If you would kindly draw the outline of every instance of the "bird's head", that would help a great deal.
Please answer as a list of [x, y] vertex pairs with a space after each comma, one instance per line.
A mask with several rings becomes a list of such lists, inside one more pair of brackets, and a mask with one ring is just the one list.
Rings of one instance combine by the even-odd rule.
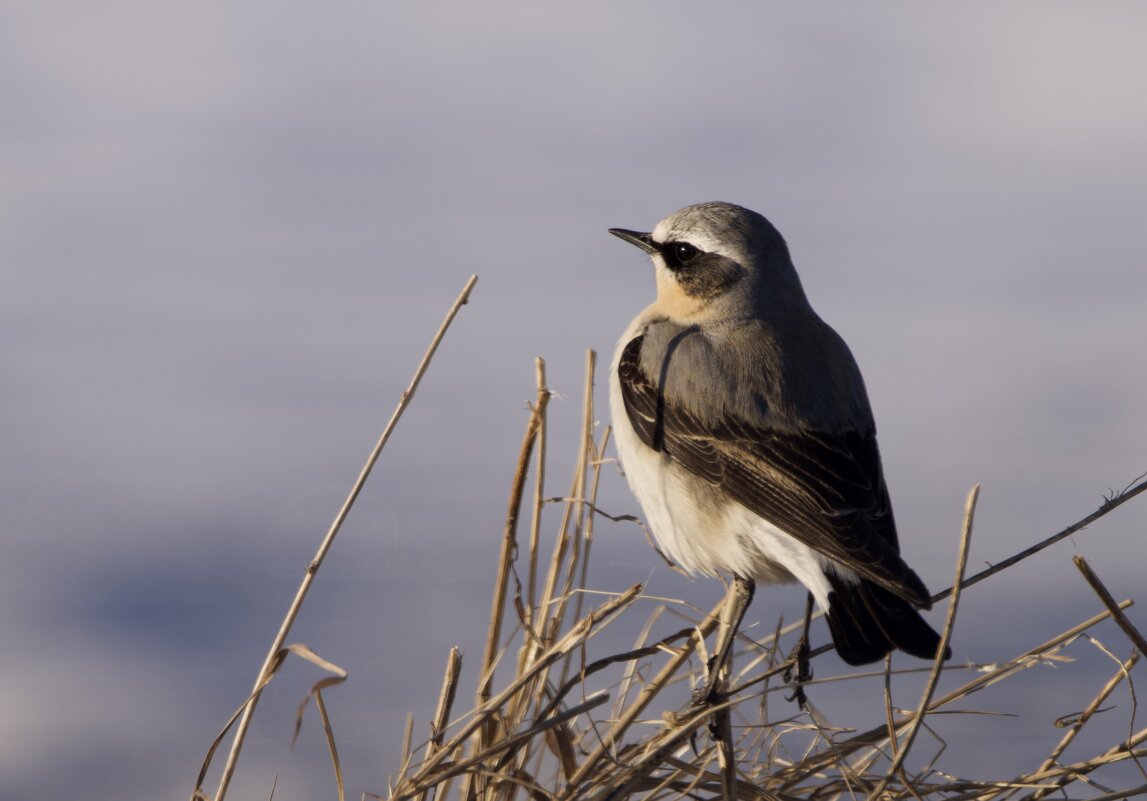
[[684, 323], [766, 316], [797, 304], [808, 305], [782, 236], [764, 216], [745, 208], [724, 202], [707, 202], [681, 209], [658, 223], [652, 232], [646, 233], [617, 228], [609, 229], [611, 233], [649, 253], [655, 265], [658, 294], [657, 305], [671, 318]]

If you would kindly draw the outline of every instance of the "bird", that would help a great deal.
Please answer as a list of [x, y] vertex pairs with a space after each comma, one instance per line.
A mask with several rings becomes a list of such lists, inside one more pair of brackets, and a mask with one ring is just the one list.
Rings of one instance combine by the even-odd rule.
[[[761, 214], [728, 202], [707, 202], [685, 207], [659, 222], [650, 233], [612, 227], [608, 232], [648, 253], [654, 265], [657, 298], [630, 323], [617, 344], [610, 375], [610, 404], [619, 462], [661, 551], [689, 574], [731, 575], [736, 596], [728, 640], [714, 659], [728, 658], [733, 636], [758, 583], [802, 583], [825, 613], [836, 652], [850, 666], [876, 662], [895, 649], [923, 659], [935, 659], [942, 640], [919, 612], [931, 608], [931, 592], [903, 559], [876, 438], [876, 427], [859, 367], [844, 340], [812, 310], [781, 233]], [[709, 690], [715, 681], [711, 664]]]

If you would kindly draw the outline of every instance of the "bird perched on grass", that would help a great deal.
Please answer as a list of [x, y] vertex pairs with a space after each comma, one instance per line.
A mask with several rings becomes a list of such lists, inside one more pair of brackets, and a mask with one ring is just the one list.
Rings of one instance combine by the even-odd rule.
[[610, 404], [622, 466], [662, 551], [689, 573], [731, 574], [738, 597], [731, 626], [734, 631], [752, 597], [755, 582], [801, 582], [825, 612], [837, 652], [849, 665], [870, 664], [896, 648], [921, 658], [935, 658], [941, 639], [917, 611], [931, 607], [931, 596], [920, 577], [903, 561], [877, 446], [875, 426], [861, 374], [845, 342], [811, 309], [781, 234], [760, 214], [732, 204], [713, 202], [690, 206], [669, 216], [648, 233], [615, 228], [609, 232], [649, 253], [655, 268], [657, 299], [631, 322], [618, 343], [611, 375]]

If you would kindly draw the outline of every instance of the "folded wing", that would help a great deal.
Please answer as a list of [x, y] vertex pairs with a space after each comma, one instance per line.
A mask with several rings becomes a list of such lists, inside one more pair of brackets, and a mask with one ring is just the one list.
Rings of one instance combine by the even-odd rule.
[[930, 609], [931, 601], [925, 585], [900, 557], [896, 530], [874, 432], [786, 431], [759, 426], [732, 416], [709, 423], [681, 403], [674, 403], [642, 368], [641, 350], [644, 336], [636, 337], [625, 346], [617, 369], [627, 415], [642, 443], [665, 454], [688, 471], [720, 488], [725, 494], [804, 543], [914, 606]]

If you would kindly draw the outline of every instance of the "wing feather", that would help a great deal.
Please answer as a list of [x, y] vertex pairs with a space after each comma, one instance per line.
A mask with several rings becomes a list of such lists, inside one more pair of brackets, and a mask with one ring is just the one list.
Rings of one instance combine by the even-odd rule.
[[654, 450], [663, 452], [687, 470], [715, 486], [735, 500], [809, 546], [917, 606], [930, 607], [930, 595], [922, 582], [900, 557], [897, 535], [874, 433], [855, 431], [840, 433], [806, 430], [794, 431], [766, 428], [732, 416], [710, 424], [681, 404], [671, 404], [641, 366], [642, 335], [628, 342], [619, 360], [618, 375], [628, 419], [642, 442]]

